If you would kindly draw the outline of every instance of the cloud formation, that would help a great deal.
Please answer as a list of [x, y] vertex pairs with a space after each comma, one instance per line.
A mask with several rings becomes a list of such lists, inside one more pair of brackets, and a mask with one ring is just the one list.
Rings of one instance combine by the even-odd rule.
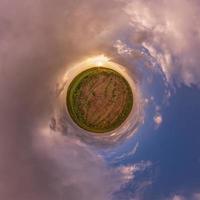
[[187, 196], [181, 195], [175, 195], [171, 198], [167, 199], [170, 200], [187, 200], [185, 199], [190, 200], [199, 200], [200, 198], [200, 194], [199, 193], [196, 193], [192, 194], [186, 197]]
[[[83, 200], [87, 199], [102, 200], [111, 198], [111, 193], [121, 186], [116, 185], [116, 179], [123, 183], [123, 178], [116, 176], [115, 170], [109, 169], [101, 158], [92, 150], [76, 141], [64, 138], [63, 134], [57, 133], [59, 137], [49, 143], [49, 135], [56, 134], [47, 129], [43, 130], [52, 118], [56, 96], [55, 92], [56, 84], [66, 70], [72, 64], [84, 58], [89, 55], [96, 54], [103, 51], [110, 56], [120, 56], [136, 54], [141, 58], [140, 51], [131, 51], [137, 46], [145, 47], [161, 66], [168, 80], [178, 78], [178, 82], [188, 85], [199, 84], [200, 76], [198, 61], [200, 42], [199, 5], [198, 1], [177, 0], [173, 1], [127, 1], [113, 1], [89, 0], [85, 1], [63, 0], [54, 1], [50, 0], [27, 0], [19, 0], [15, 2], [1, 0], [0, 7], [0, 108], [0, 125], [1, 129], [0, 140], [0, 154], [2, 162], [0, 166], [0, 199], [7, 200], [36, 200], [60, 200], [68, 198], [70, 200]], [[124, 168], [123, 172], [129, 172], [133, 173], [135, 168]], [[121, 41], [126, 35], [125, 41], [125, 47]], [[114, 53], [113, 46], [119, 51]]]
[[135, 31], [132, 35], [133, 43], [139, 43], [149, 50], [150, 54], [155, 58], [160, 65], [168, 80], [175, 80], [179, 83], [183, 83], [189, 86], [193, 84], [199, 85], [200, 81], [199, 58], [198, 58], [200, 47], [200, 28], [199, 15], [200, 7], [199, 2], [195, 0], [190, 1], [182, 0], [169, 1], [161, 0], [163, 1], [153, 0], [149, 1], [141, 0], [143, 1], [133, 0], [128, 3], [124, 10], [130, 16], [131, 24]]
[[163, 119], [162, 120], [162, 115], [157, 113], [154, 117], [154, 121], [157, 126], [158, 126], [162, 123]]
[[[74, 200], [95, 199], [99, 200], [106, 199], [110, 199], [111, 194], [120, 182], [115, 180], [115, 172], [109, 169], [103, 160], [99, 158], [97, 154], [86, 147], [79, 145], [77, 141], [65, 140], [63, 135], [54, 132], [53, 135], [59, 135], [59, 139], [55, 141], [54, 145], [49, 143], [47, 138], [52, 132], [47, 128], [44, 135], [43, 127], [47, 127], [53, 113], [56, 95], [55, 90], [57, 80], [66, 69], [69, 63], [91, 53], [91, 51], [97, 51], [108, 28], [106, 25], [109, 21], [116, 9], [108, 2], [106, 6], [99, 1], [78, 2], [62, 0], [56, 1], [26, 1], [22, 0], [15, 2], [2, 0], [0, 8], [0, 32], [1, 36], [0, 43], [0, 90], [2, 95], [0, 95], [0, 124], [1, 128], [0, 141], [0, 154], [2, 159], [2, 163], [0, 167], [0, 199], [9, 200], [23, 200], [27, 199], [34, 200], [60, 200], [65, 199]], [[104, 10], [104, 15], [102, 15], [102, 10]]]

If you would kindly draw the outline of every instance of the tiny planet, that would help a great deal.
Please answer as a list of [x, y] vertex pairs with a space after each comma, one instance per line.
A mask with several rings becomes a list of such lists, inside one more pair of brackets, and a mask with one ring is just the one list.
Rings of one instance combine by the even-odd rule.
[[133, 97], [132, 90], [127, 80], [118, 72], [112, 69], [104, 67], [92, 67], [78, 74], [71, 82], [68, 88], [67, 93], [66, 103], [69, 114], [74, 122], [81, 128], [87, 131], [97, 133], [104, 133], [115, 130], [123, 124], [129, 115], [132, 109], [133, 105]]

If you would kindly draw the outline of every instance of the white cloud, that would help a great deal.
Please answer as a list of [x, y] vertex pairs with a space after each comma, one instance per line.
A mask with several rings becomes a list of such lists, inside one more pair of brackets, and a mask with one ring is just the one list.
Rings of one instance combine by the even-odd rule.
[[157, 127], [160, 126], [163, 121], [162, 115], [159, 113], [157, 113], [154, 117], [153, 119]]
[[200, 200], [200, 193], [195, 193], [191, 194], [186, 196], [187, 195], [177, 195], [177, 194], [172, 196], [171, 198], [167, 198], [166, 200]]
[[[125, 8], [125, 12], [130, 16], [132, 26], [137, 34], [141, 35], [140, 42], [148, 49], [150, 53], [160, 64], [168, 80], [172, 80], [174, 78], [179, 82], [181, 82], [187, 85], [196, 84], [200, 83], [199, 57], [200, 43], [199, 35], [200, 29], [200, 21], [199, 23], [200, 11], [199, 2], [195, 0], [190, 1], [184, 0], [172, 0], [168, 1], [162, 0], [163, 1], [153, 0], [149, 1], [143, 0], [131, 0]], [[135, 38], [134, 42], [138, 42], [137, 37], [133, 36]]]
[[77, 140], [67, 138], [58, 132], [53, 132], [46, 128], [42, 130], [39, 128], [36, 136], [35, 134], [34, 146], [36, 150], [39, 157], [45, 158], [46, 162], [46, 166], [44, 165], [41, 167], [45, 168], [53, 165], [53, 168], [48, 170], [49, 172], [49, 184], [53, 184], [52, 185], [55, 191], [55, 194], [58, 199], [66, 198], [76, 200], [84, 200], [92, 198], [96, 200], [111, 199], [112, 193], [118, 190], [121, 185], [121, 181], [124, 177], [115, 170], [107, 167], [103, 159], [94, 152], [86, 145]]
[[131, 165], [123, 166], [118, 169], [119, 171], [122, 175], [124, 183], [127, 183], [134, 179], [135, 175], [135, 173], [139, 171], [143, 171], [152, 166], [152, 165], [151, 161], [141, 161], [141, 162]]
[[[95, 151], [90, 150], [89, 147], [80, 145], [78, 141], [65, 140], [65, 136], [57, 134], [59, 132], [49, 132], [48, 128], [43, 132], [42, 128], [48, 123], [52, 116], [55, 104], [55, 88], [57, 79], [62, 76], [67, 67], [73, 62], [75, 62], [83, 57], [102, 50], [101, 45], [105, 47], [109, 46], [110, 35], [112, 35], [114, 26], [112, 22], [118, 5], [108, 2], [103, 3], [99, 0], [91, 1], [72, 1], [64, 0], [52, 1], [47, 0], [41, 1], [27, 0], [12, 1], [2, 0], [0, 8], [0, 73], [0, 90], [2, 95], [0, 95], [0, 125], [1, 129], [0, 140], [0, 156], [3, 162], [0, 166], [0, 199], [7, 200], [15, 199], [16, 200], [59, 200], [63, 199], [74, 200], [83, 200], [87, 199], [103, 200], [111, 199], [111, 193], [115, 191], [117, 185], [121, 183], [116, 177], [115, 170], [109, 169], [103, 160], [99, 158]], [[59, 135], [59, 139], [53, 140], [52, 137]], [[36, 144], [32, 141], [37, 138]], [[39, 129], [35, 127], [39, 124]]]
[[131, 55], [133, 53], [133, 49], [130, 48], [120, 40], [117, 40], [114, 45], [114, 46], [117, 50], [118, 54], [123, 55], [127, 55], [125, 54]]
[[181, 196], [177, 195], [176, 195], [171, 199], [174, 200], [185, 200], [185, 198]]
[[123, 153], [122, 155], [118, 156], [114, 159], [113, 163], [120, 162], [121, 162], [125, 159], [129, 159], [127, 158], [134, 156], [137, 151], [137, 150], [139, 146], [139, 142], [138, 142], [131, 148], [133, 149], [131, 149], [127, 152]]

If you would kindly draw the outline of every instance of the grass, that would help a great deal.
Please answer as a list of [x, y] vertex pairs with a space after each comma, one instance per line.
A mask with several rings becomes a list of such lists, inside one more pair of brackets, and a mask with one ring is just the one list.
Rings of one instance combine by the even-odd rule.
[[127, 81], [122, 75], [115, 71], [111, 69], [103, 67], [95, 67], [84, 71], [77, 75], [72, 81], [68, 88], [66, 100], [68, 111], [71, 117], [76, 124], [80, 127], [88, 131], [98, 133], [103, 133], [111, 131], [119, 127], [126, 119], [130, 113], [132, 109], [133, 105], [133, 95], [130, 86]]

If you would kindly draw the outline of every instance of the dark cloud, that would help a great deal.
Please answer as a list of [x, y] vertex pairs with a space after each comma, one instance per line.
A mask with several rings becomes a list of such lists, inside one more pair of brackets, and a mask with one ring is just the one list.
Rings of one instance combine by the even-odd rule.
[[[98, 158], [96, 154], [89, 151], [87, 147], [82, 147], [75, 142], [70, 141], [58, 142], [53, 146], [45, 143], [47, 138], [43, 137], [43, 133], [42, 128], [49, 123], [55, 103], [55, 87], [57, 79], [64, 70], [68, 64], [97, 49], [101, 42], [100, 37], [103, 38], [105, 29], [104, 22], [109, 21], [115, 9], [109, 2], [105, 5], [98, 1], [85, 2], [81, 1], [25, 1], [21, 0], [16, 2], [6, 1], [2, 0], [0, 10], [0, 32], [1, 36], [0, 41], [0, 58], [1, 62], [0, 73], [0, 89], [1, 93], [0, 98], [0, 124], [1, 128], [0, 141], [0, 153], [2, 161], [0, 168], [0, 198], [5, 200], [42, 199], [40, 200], [77, 199], [94, 199], [98, 200], [107, 199], [117, 184], [113, 182], [115, 175], [105, 165], [104, 161]], [[47, 127], [46, 134], [52, 133]], [[60, 140], [64, 140], [64, 136], [60, 136]], [[102, 9], [96, 11], [97, 7]], [[37, 146], [45, 147], [45, 149]]]

